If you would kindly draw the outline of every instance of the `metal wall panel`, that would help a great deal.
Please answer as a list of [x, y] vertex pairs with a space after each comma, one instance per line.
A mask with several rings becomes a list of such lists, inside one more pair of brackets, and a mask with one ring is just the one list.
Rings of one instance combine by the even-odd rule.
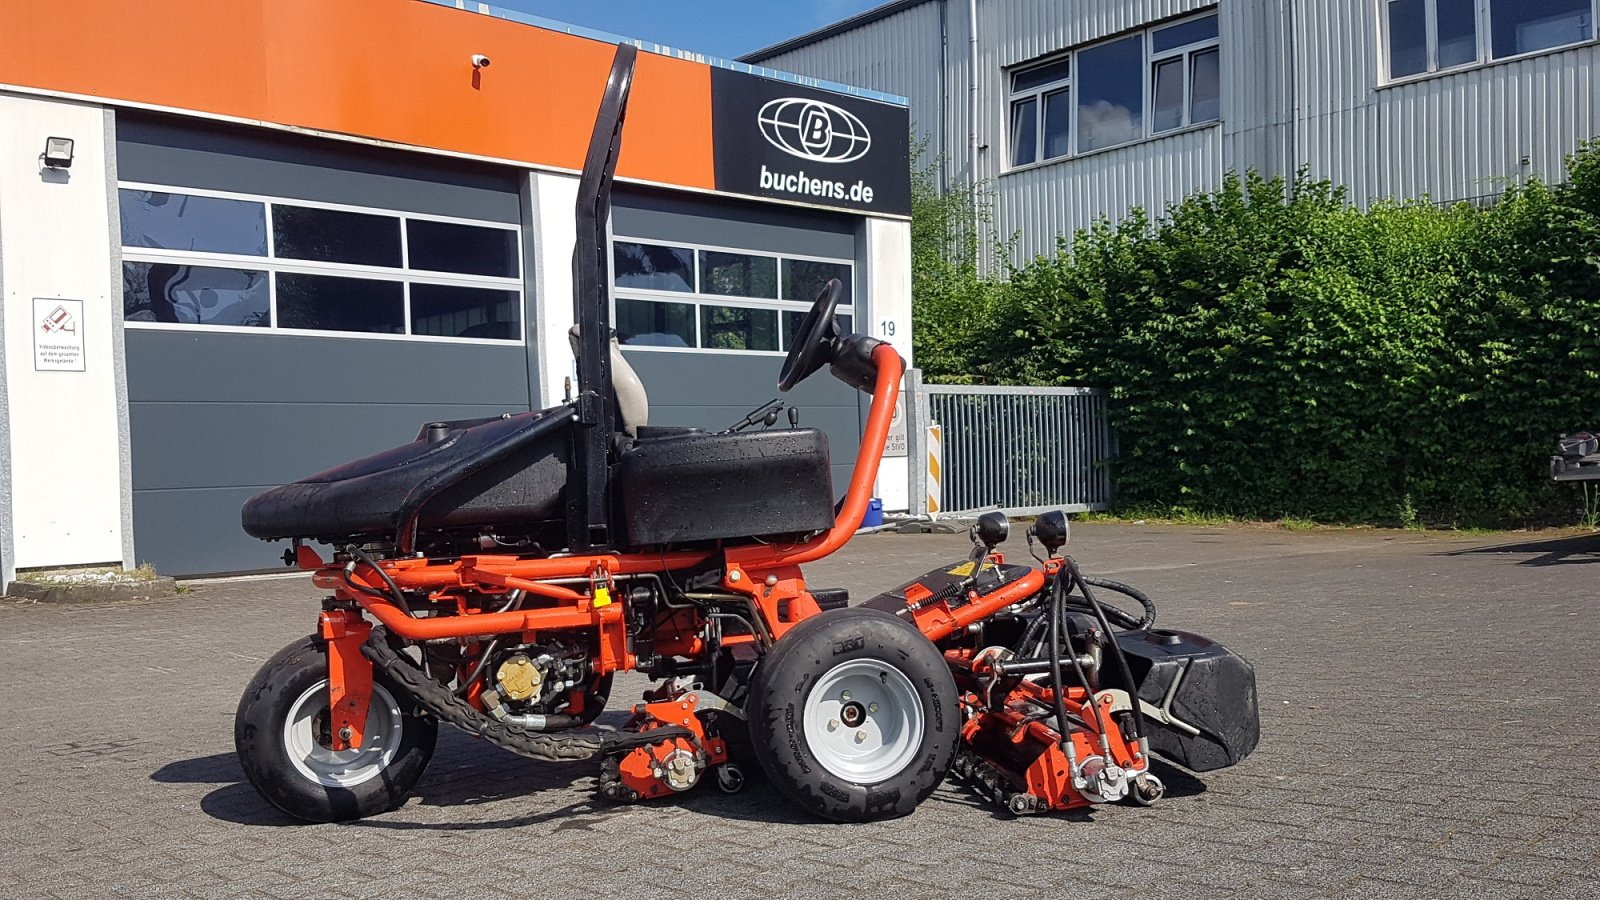
[[1177, 197], [1219, 187], [1223, 172], [1221, 127], [1213, 126], [1003, 175], [997, 178], [995, 227], [1002, 237], [1016, 235], [1015, 258], [1020, 261], [1055, 252], [1056, 236], [1069, 234], [1101, 218], [1120, 219], [1133, 207], [1143, 207], [1158, 215]]
[[293, 134], [270, 132], [158, 114], [121, 111], [117, 112], [118, 176], [124, 181], [239, 192], [510, 223], [520, 222], [518, 177], [512, 169], [436, 156], [422, 156]]
[[1564, 179], [1564, 159], [1583, 140], [1600, 135], [1600, 95], [1594, 84], [1600, 73], [1600, 48], [1593, 44], [1381, 87], [1381, 42], [1378, 4], [1343, 0], [1309, 0], [1290, 27], [1297, 59], [1290, 82], [1297, 87], [1292, 119], [1293, 157], [1309, 165], [1313, 176], [1329, 178], [1346, 187], [1352, 200], [1363, 205], [1374, 200], [1429, 198], [1438, 202], [1493, 196], [1531, 175], [1555, 182]]
[[1216, 4], [1216, 0], [1076, 0], [1066, 3], [1056, 0], [983, 0], [981, 6], [993, 23], [986, 39], [996, 51], [996, 62], [1003, 67], [1135, 29], [1151, 23], [1197, 11]]
[[[533, 345], [468, 343], [131, 327], [125, 329], [136, 555], [166, 574], [185, 575], [269, 568], [282, 548], [253, 539], [240, 529], [239, 506], [256, 492], [409, 441], [423, 422], [527, 411], [533, 403], [528, 374]], [[122, 179], [174, 186], [218, 189], [517, 223], [520, 219], [519, 179], [507, 170], [311, 139], [151, 115], [118, 114], [117, 158]], [[524, 296], [523, 321], [534, 322], [534, 296]]]
[[530, 408], [524, 347], [471, 344], [128, 328], [125, 333], [133, 468], [133, 509], [138, 563], [150, 562], [165, 574], [186, 575], [271, 568], [282, 549], [247, 536], [240, 527], [239, 506], [256, 492], [411, 440], [424, 422], [526, 411]]

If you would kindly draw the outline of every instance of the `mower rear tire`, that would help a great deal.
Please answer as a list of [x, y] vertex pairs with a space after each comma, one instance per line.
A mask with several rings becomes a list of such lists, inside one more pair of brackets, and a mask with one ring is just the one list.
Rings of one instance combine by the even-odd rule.
[[941, 783], [955, 759], [960, 727], [955, 683], [941, 652], [914, 627], [882, 611], [853, 608], [828, 611], [806, 620], [778, 640], [756, 668], [747, 711], [754, 754], [770, 780], [797, 805], [824, 818], [858, 823], [907, 815]]
[[263, 797], [291, 817], [310, 822], [346, 821], [389, 811], [401, 805], [424, 771], [432, 755], [437, 737], [437, 721], [420, 713], [410, 695], [376, 668], [361, 748], [332, 751], [328, 731], [328, 657], [325, 642], [309, 636], [286, 647], [268, 661], [250, 682], [239, 704], [235, 724], [236, 751], [247, 778]]

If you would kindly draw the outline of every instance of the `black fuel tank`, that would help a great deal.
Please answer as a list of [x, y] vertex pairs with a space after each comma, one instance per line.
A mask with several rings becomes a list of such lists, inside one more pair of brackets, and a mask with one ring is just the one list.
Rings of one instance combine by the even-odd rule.
[[615, 481], [625, 538], [631, 546], [802, 533], [828, 529], [834, 520], [830, 462], [825, 434], [815, 429], [771, 429], [766, 431], [716, 434], [692, 433], [640, 441], [620, 459]]

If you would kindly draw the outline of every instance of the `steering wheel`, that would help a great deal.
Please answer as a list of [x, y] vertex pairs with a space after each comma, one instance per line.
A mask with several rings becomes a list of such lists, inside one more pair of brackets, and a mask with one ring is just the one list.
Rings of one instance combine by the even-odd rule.
[[835, 311], [843, 295], [843, 284], [838, 278], [831, 278], [826, 284], [791, 339], [791, 345], [779, 374], [778, 389], [786, 393], [819, 369], [832, 358], [833, 344], [838, 335]]

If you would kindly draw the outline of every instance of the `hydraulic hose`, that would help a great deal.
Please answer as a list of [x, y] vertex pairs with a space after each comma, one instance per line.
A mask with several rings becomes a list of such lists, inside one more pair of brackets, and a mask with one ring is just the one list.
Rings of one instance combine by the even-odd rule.
[[1135, 682], [1125, 656], [1106, 616], [1105, 610], [1097, 600], [1074, 560], [1067, 556], [1065, 563], [1073, 580], [1082, 591], [1090, 607], [1105, 630], [1121, 675], [1129, 693], [1134, 730], [1134, 739], [1142, 739], [1145, 734], [1145, 724]]
[[[1061, 576], [1057, 575], [1053, 583], [1050, 610], [1050, 660], [1054, 703], [1057, 715], [1058, 733], [1062, 740], [1063, 750], [1070, 759], [1075, 759], [1075, 753], [1070, 748], [1070, 739], [1063, 698], [1065, 687], [1061, 674], [1060, 657], [1062, 652], [1061, 639], [1064, 635], [1065, 601], [1067, 590]], [[1089, 708], [1103, 742], [1106, 731], [1099, 707], [1092, 696], [1093, 688], [1072, 644], [1067, 635], [1065, 651], [1072, 663], [1075, 672], [1087, 691], [1091, 692]]]
[[456, 696], [464, 696], [470, 689], [472, 684], [476, 682], [493, 654], [498, 648], [501, 642], [502, 637], [495, 637], [486, 645], [473, 669], [461, 682], [454, 692]]
[[[409, 617], [416, 618], [414, 613], [400, 588], [387, 571], [382, 568], [370, 555], [358, 547], [352, 544], [345, 547], [354, 557], [364, 563], [377, 572], [389, 589], [397, 606]], [[345, 580], [349, 581], [348, 572]]]
[[1144, 613], [1142, 617], [1137, 619], [1115, 607], [1106, 607], [1106, 614], [1112, 621], [1128, 630], [1145, 630], [1153, 626], [1156, 618], [1156, 611], [1154, 601], [1141, 591], [1127, 584], [1108, 579], [1091, 576], [1080, 576], [1084, 583], [1125, 595], [1137, 601], [1143, 609]]
[[[1061, 601], [1060, 579], [1058, 575], [1052, 584], [1051, 601], [1048, 608], [1050, 649], [1049, 656], [1050, 673], [1052, 681], [1052, 697], [1056, 716], [1057, 732], [1062, 750], [1072, 759], [1075, 755], [1070, 752], [1071, 744], [1063, 698], [1065, 688], [1060, 661]], [[1076, 663], [1076, 652], [1072, 653]]]
[[[463, 679], [455, 691], [456, 696], [464, 696], [470, 689], [471, 685], [475, 683], [494, 653], [499, 648], [504, 636], [496, 636], [486, 646], [482, 652], [477, 663], [467, 677]], [[522, 590], [512, 590], [510, 594], [508, 601], [494, 612], [505, 613], [520, 605], [521, 600], [526, 596]]]

